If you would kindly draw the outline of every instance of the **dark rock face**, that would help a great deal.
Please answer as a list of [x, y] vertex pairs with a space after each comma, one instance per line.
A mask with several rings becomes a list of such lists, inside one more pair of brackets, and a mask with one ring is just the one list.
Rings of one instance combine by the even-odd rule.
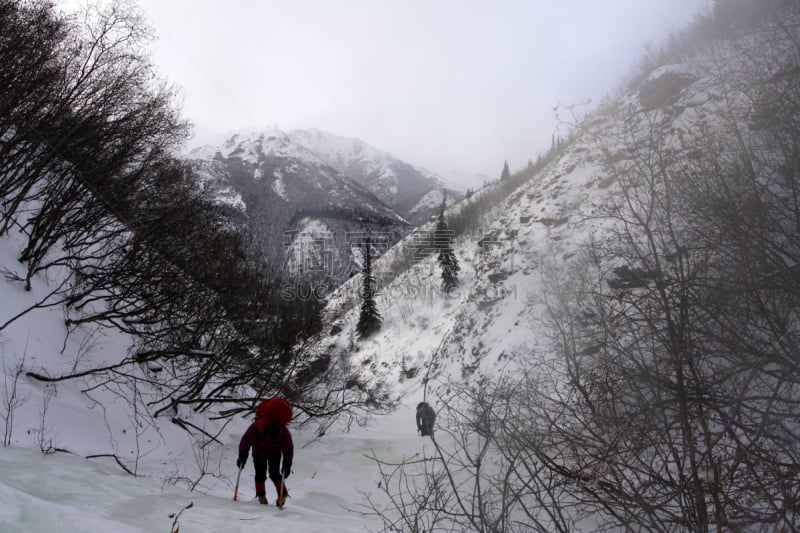
[[696, 81], [697, 78], [686, 73], [672, 72], [666, 72], [660, 75], [644, 82], [639, 91], [638, 97], [640, 104], [645, 111], [650, 111], [655, 109], [672, 105], [677, 101], [682, 91]]

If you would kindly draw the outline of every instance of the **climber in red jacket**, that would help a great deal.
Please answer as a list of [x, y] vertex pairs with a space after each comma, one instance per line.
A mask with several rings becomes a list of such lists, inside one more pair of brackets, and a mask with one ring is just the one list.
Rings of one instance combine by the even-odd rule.
[[267, 472], [277, 491], [278, 496], [276, 502], [280, 508], [289, 494], [283, 481], [290, 476], [293, 457], [293, 443], [291, 434], [287, 426], [292, 417], [291, 407], [284, 398], [273, 398], [262, 402], [256, 412], [256, 419], [245, 432], [240, 441], [237, 467], [241, 469], [246, 463], [249, 449], [252, 447], [253, 462], [255, 470], [255, 482], [256, 494], [260, 504], [269, 504], [266, 496], [265, 483]]

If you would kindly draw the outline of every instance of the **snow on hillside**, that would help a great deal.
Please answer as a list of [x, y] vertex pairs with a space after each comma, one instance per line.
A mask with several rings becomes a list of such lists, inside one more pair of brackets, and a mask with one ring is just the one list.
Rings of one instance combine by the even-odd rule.
[[196, 166], [196, 175], [202, 190], [221, 204], [231, 207], [242, 212], [246, 212], [246, 205], [241, 195], [226, 183], [224, 174], [219, 164], [212, 160], [199, 162]]
[[347, 138], [335, 135], [315, 129], [307, 130], [292, 130], [288, 134], [296, 144], [318, 155], [329, 164], [342, 172], [354, 161], [363, 161], [368, 163], [373, 169], [382, 171], [388, 179], [394, 174], [389, 167], [395, 158], [386, 153], [375, 148], [359, 139]]
[[[294, 142], [321, 157], [327, 164], [352, 177], [376, 192], [376, 188], [386, 188], [386, 195], [377, 194], [385, 201], [389, 196], [397, 194], [404, 178], [400, 171], [406, 166], [438, 189], [460, 190], [460, 186], [449, 182], [436, 174], [422, 167], [403, 163], [396, 157], [374, 147], [359, 139], [347, 138], [314, 129], [308, 130], [293, 130], [289, 134]], [[382, 185], [365, 183], [367, 177], [371, 177], [377, 182], [382, 182]]]
[[275, 170], [273, 174], [275, 179], [272, 185], [273, 189], [279, 196], [285, 200], [288, 200], [289, 198], [286, 191], [286, 185], [284, 179], [283, 173], [279, 170]]
[[[439, 269], [432, 254], [380, 289], [377, 302], [384, 321], [381, 332], [355, 346], [366, 375], [390, 376], [393, 381], [432, 379], [427, 394], [446, 394], [447, 383], [484, 376], [493, 377], [514, 367], [509, 362], [545, 349], [537, 329], [547, 317], [545, 301], [551, 289], [551, 280], [563, 274], [592, 237], [606, 235], [614, 221], [606, 215], [619, 200], [619, 185], [609, 171], [613, 164], [626, 164], [631, 145], [648, 136], [656, 123], [663, 133], [663, 143], [678, 166], [688, 141], [702, 119], [707, 121], [725, 101], [717, 94], [726, 75], [721, 69], [718, 49], [656, 69], [645, 81], [641, 89], [624, 97], [615, 107], [595, 112], [587, 118], [561, 156], [521, 186], [491, 212], [477, 228], [459, 237], [454, 248], [461, 270], [459, 288], [447, 296], [440, 291]], [[342, 329], [336, 338], [325, 341], [344, 347], [352, 343], [354, 326], [358, 319], [358, 297], [361, 280], [357, 275], [329, 299], [328, 314]], [[433, 232], [431, 223], [403, 239], [396, 247], [410, 246], [420, 235]], [[390, 253], [376, 261], [376, 270], [389, 269], [394, 255]], [[481, 198], [481, 191], [453, 208], [458, 209]]]
[[[479, 227], [459, 237], [454, 247], [461, 269], [458, 288], [449, 294], [441, 293], [440, 271], [434, 254], [421, 260], [380, 290], [377, 301], [384, 321], [381, 332], [357, 345], [357, 356], [368, 374], [387, 376], [401, 383], [410, 372], [418, 379], [427, 376], [429, 366], [434, 368], [430, 375], [442, 383], [467, 378], [473, 374], [496, 375], [520, 349], [531, 350], [538, 341], [531, 327], [534, 314], [542, 310], [534, 304], [544, 289], [544, 272], [548, 261], [560, 262], [571, 257], [591, 232], [598, 231], [597, 221], [583, 222], [582, 210], [608, 195], [603, 173], [589, 154], [591, 140], [579, 140], [563, 156], [534, 179], [521, 186], [502, 204], [497, 206]], [[331, 296], [328, 309], [330, 316], [343, 327], [335, 342], [343, 346], [351, 342], [354, 325], [357, 321], [360, 279], [357, 275]], [[434, 224], [428, 224], [398, 243], [399, 249], [432, 234]], [[389, 268], [394, 255], [390, 253], [375, 262], [376, 275]], [[481, 192], [453, 208], [457, 210], [481, 197]]]
[[423, 196], [411, 210], [410, 212], [413, 214], [421, 211], [428, 212], [434, 211], [441, 206], [444, 195], [441, 190], [432, 190]]

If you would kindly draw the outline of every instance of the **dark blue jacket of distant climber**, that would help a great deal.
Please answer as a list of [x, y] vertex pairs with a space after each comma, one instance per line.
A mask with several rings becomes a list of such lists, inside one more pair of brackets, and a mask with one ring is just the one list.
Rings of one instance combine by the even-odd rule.
[[424, 436], [432, 435], [436, 416], [434, 409], [426, 402], [421, 402], [417, 405], [416, 414], [416, 420], [417, 428], [421, 435]]

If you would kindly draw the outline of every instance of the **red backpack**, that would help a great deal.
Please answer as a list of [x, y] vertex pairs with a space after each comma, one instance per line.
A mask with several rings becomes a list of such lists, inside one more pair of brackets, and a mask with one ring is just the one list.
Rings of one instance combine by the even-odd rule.
[[262, 401], [256, 411], [256, 416], [257, 430], [262, 431], [267, 422], [274, 421], [279, 422], [282, 426], [286, 426], [292, 419], [292, 409], [289, 403], [283, 398], [276, 397]]

